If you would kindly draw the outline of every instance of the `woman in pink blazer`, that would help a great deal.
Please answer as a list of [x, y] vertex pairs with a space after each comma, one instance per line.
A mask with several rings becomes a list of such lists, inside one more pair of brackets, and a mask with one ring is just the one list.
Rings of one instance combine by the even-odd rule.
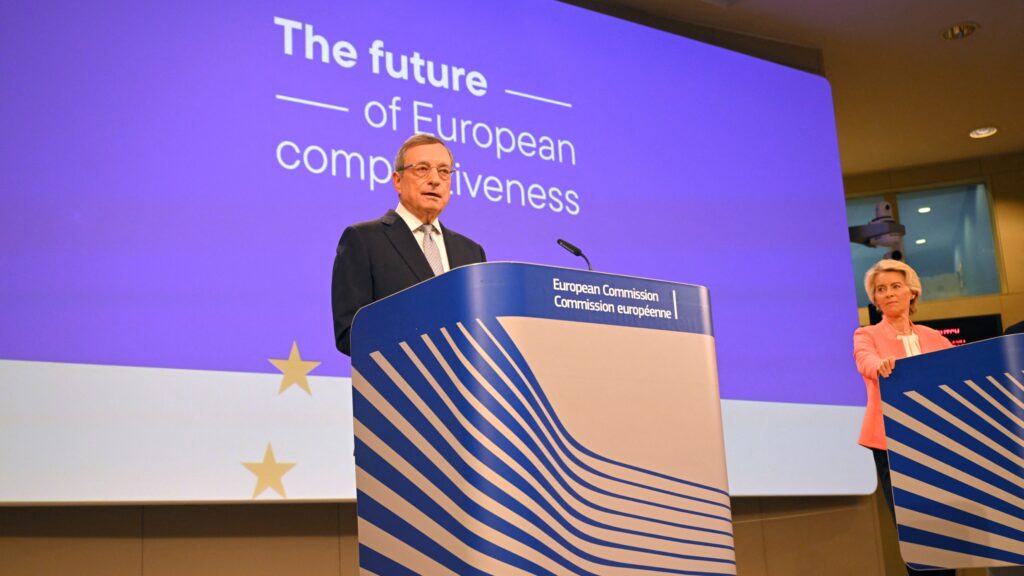
[[[884, 316], [878, 324], [857, 329], [854, 335], [854, 354], [858, 370], [864, 379], [867, 389], [867, 405], [859, 440], [860, 444], [872, 450], [880, 485], [891, 513], [895, 519], [879, 386], [879, 376], [888, 377], [894, 370], [898, 359], [952, 347], [949, 341], [938, 332], [930, 328], [913, 324], [910, 319], [921, 293], [921, 284], [917, 274], [910, 266], [900, 261], [884, 259], [878, 262], [865, 274], [864, 285], [869, 298]], [[956, 571], [939, 571], [919, 572], [908, 568], [908, 574], [953, 575]]]

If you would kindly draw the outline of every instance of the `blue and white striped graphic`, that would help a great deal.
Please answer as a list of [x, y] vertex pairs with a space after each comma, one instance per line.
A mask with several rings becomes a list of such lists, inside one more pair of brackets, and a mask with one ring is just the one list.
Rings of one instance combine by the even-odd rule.
[[943, 567], [954, 568], [1024, 565], [1024, 356], [1024, 336], [1008, 336], [900, 361], [892, 378], [882, 382], [881, 388], [897, 522], [904, 561], [916, 567]]
[[[447, 320], [435, 323], [406, 322], [415, 327], [392, 341], [368, 336], [371, 347], [362, 347], [354, 336], [353, 372], [360, 557], [362, 574], [480, 574], [521, 575], [736, 574], [730, 506], [723, 469], [721, 485], [709, 485], [614, 458], [586, 446], [565, 424], [545, 388], [558, 383], [540, 382], [499, 316], [452, 318], [451, 310], [438, 311]], [[709, 454], [722, 451], [720, 430], [703, 438], [667, 440], [700, 442]], [[400, 302], [409, 291], [373, 306], [422, 307], [431, 301], [422, 297]], [[550, 327], [570, 321], [544, 319]], [[710, 335], [693, 336], [710, 343]], [[610, 330], [636, 330], [630, 327], [615, 327]], [[428, 284], [446, 281], [446, 275]]]

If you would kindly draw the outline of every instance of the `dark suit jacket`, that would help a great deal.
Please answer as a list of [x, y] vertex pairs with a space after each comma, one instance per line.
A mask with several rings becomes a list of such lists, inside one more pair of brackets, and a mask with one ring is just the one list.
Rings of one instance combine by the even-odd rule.
[[[333, 269], [332, 288], [332, 302], [336, 347], [344, 354], [350, 355], [350, 330], [353, 317], [359, 308], [428, 279], [434, 275], [420, 246], [406, 224], [395, 211], [389, 210], [382, 218], [349, 226], [344, 232], [339, 242]], [[485, 253], [481, 246], [470, 239], [441, 226], [445, 247], [451, 269], [461, 266], [485, 261]]]

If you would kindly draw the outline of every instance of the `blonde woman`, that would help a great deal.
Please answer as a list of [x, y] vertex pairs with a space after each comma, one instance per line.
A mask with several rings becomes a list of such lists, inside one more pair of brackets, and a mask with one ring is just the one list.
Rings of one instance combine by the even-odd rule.
[[[857, 367], [867, 386], [867, 405], [859, 440], [860, 444], [872, 450], [880, 485], [893, 518], [894, 514], [879, 385], [879, 377], [888, 377], [896, 368], [897, 360], [908, 357], [952, 347], [949, 341], [938, 332], [928, 327], [914, 324], [911, 319], [921, 294], [921, 284], [917, 273], [904, 262], [885, 259], [875, 264], [865, 275], [864, 284], [869, 299], [882, 312], [882, 320], [877, 324], [857, 329], [854, 335], [854, 354]], [[956, 571], [936, 571], [920, 572], [908, 568], [908, 575], [927, 574], [932, 576], [953, 575]]]

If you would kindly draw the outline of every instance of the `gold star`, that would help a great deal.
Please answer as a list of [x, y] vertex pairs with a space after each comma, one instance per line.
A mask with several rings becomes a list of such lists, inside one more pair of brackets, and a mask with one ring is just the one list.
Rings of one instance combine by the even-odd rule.
[[307, 377], [308, 373], [320, 364], [320, 362], [314, 361], [305, 361], [301, 359], [297, 345], [294, 340], [288, 360], [278, 359], [269, 359], [269, 361], [283, 373], [283, 377], [279, 391], [279, 395], [293, 385], [297, 385], [303, 389], [308, 394], [312, 396]]
[[271, 445], [269, 442], [262, 462], [242, 462], [244, 466], [257, 477], [257, 483], [252, 498], [254, 499], [269, 487], [279, 494], [282, 498], [286, 498], [282, 477], [294, 467], [295, 463], [277, 462]]

